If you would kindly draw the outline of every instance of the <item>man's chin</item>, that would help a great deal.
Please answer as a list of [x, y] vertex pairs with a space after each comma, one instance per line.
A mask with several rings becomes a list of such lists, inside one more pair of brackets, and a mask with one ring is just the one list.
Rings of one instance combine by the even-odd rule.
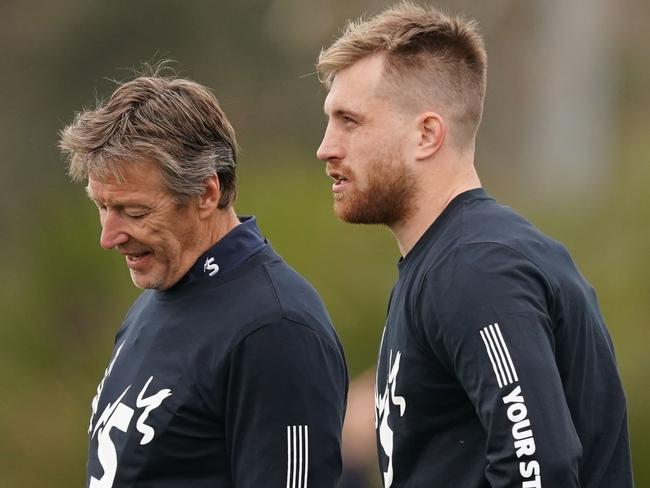
[[356, 223], [351, 220], [351, 214], [350, 210], [347, 205], [343, 204], [340, 200], [335, 200], [333, 206], [333, 210], [336, 217], [342, 221], [348, 223]]
[[163, 290], [166, 288], [162, 279], [157, 279], [146, 274], [141, 273], [130, 270], [130, 273], [132, 281], [135, 286], [140, 289], [150, 289]]
[[357, 223], [353, 221], [355, 216], [358, 213], [358, 209], [350, 198], [344, 198], [342, 194], [337, 198], [335, 197], [333, 204], [333, 210], [336, 217], [345, 222], [350, 223]]
[[350, 205], [350, 201], [346, 202], [339, 200], [334, 202], [333, 210], [336, 217], [344, 222], [354, 224], [382, 224], [384, 223], [382, 219], [371, 211], [366, 211], [358, 206]]

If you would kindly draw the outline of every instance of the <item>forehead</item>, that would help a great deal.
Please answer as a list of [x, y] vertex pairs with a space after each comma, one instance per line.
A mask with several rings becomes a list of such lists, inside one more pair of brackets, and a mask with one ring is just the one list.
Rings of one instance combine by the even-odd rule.
[[383, 55], [378, 54], [361, 59], [348, 67], [341, 70], [336, 74], [324, 104], [324, 110], [327, 115], [342, 109], [354, 109], [375, 101], [380, 101], [379, 93], [381, 93], [383, 78]]
[[99, 175], [95, 174], [89, 175], [87, 188], [87, 192], [90, 198], [96, 200], [118, 199], [167, 193], [158, 164], [152, 161], [139, 161], [119, 164], [119, 171], [114, 174]]

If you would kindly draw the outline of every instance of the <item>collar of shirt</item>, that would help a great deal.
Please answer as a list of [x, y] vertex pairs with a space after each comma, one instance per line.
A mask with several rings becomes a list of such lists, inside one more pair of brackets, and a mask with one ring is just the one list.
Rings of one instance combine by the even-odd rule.
[[174, 290], [193, 282], [205, 279], [214, 279], [234, 269], [268, 246], [268, 242], [262, 235], [258, 227], [254, 215], [253, 216], [239, 217], [240, 223], [215, 244], [199, 257], [195, 263], [181, 280], [167, 291]]
[[478, 199], [489, 199], [491, 198], [483, 188], [479, 187], [471, 190], [466, 191], [456, 196], [446, 207], [440, 215], [436, 218], [407, 255], [399, 259], [397, 264], [399, 273], [402, 274], [408, 267], [410, 263], [417, 261], [417, 256], [426, 249], [431, 242], [434, 241], [441, 230], [446, 224], [449, 219], [453, 218], [459, 208], [461, 208], [467, 201]]

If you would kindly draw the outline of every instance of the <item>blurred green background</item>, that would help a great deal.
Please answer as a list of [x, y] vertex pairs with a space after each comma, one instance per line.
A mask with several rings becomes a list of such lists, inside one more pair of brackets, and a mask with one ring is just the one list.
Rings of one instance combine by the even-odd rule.
[[[388, 3], [368, 0], [112, 1], [1, 1], [0, 6], [0, 154], [0, 379], [0, 487], [69, 487], [83, 485], [90, 401], [107, 364], [115, 332], [137, 292], [119, 255], [100, 250], [98, 218], [82, 187], [69, 185], [56, 147], [59, 130], [73, 118], [74, 112], [111, 93], [115, 80], [127, 80], [142, 62], [163, 57], [176, 58], [179, 73], [213, 88], [235, 127], [243, 150], [240, 156], [238, 213], [256, 215], [263, 230], [276, 249], [321, 292], [342, 339], [353, 376], [373, 366], [389, 293], [396, 275], [397, 248], [386, 228], [343, 225], [331, 213], [330, 183], [314, 153], [325, 125], [321, 107], [325, 94], [313, 73], [318, 51], [339, 33], [346, 18], [379, 12]], [[650, 103], [650, 6], [643, 0], [577, 0], [569, 6], [557, 0], [448, 1], [437, 5], [478, 18], [487, 41], [490, 64], [486, 111], [478, 143], [477, 163], [485, 188], [502, 202], [519, 210], [546, 232], [567, 245], [585, 276], [595, 286], [614, 340], [628, 400], [637, 486], [650, 486], [650, 465], [643, 462], [649, 453], [650, 362], [648, 358], [650, 303], [650, 126], [647, 114]]]

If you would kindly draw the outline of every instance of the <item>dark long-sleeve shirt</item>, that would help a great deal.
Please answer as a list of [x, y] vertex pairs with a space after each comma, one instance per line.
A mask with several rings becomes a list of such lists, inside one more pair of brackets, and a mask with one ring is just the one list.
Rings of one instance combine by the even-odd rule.
[[260, 234], [252, 218], [234, 229], [201, 257], [185, 277], [168, 291], [145, 290], [130, 310], [116, 337], [114, 353], [92, 405], [87, 485], [92, 488], [125, 487], [152, 488], [215, 488], [219, 487], [254, 488], [269, 486], [300, 488], [335, 488], [341, 471], [340, 445], [348, 378], [342, 350], [325, 309], [315, 290], [278, 256]]
[[498, 487], [624, 488], [633, 486], [627, 424], [626, 404], [611, 341], [592, 288], [580, 274], [564, 246], [546, 236], [507, 207], [500, 206], [481, 189], [466, 192], [455, 198], [399, 264], [399, 279], [392, 292], [379, 360], [376, 402], [378, 451], [385, 486], [404, 487], [428, 486], [473, 488]]

